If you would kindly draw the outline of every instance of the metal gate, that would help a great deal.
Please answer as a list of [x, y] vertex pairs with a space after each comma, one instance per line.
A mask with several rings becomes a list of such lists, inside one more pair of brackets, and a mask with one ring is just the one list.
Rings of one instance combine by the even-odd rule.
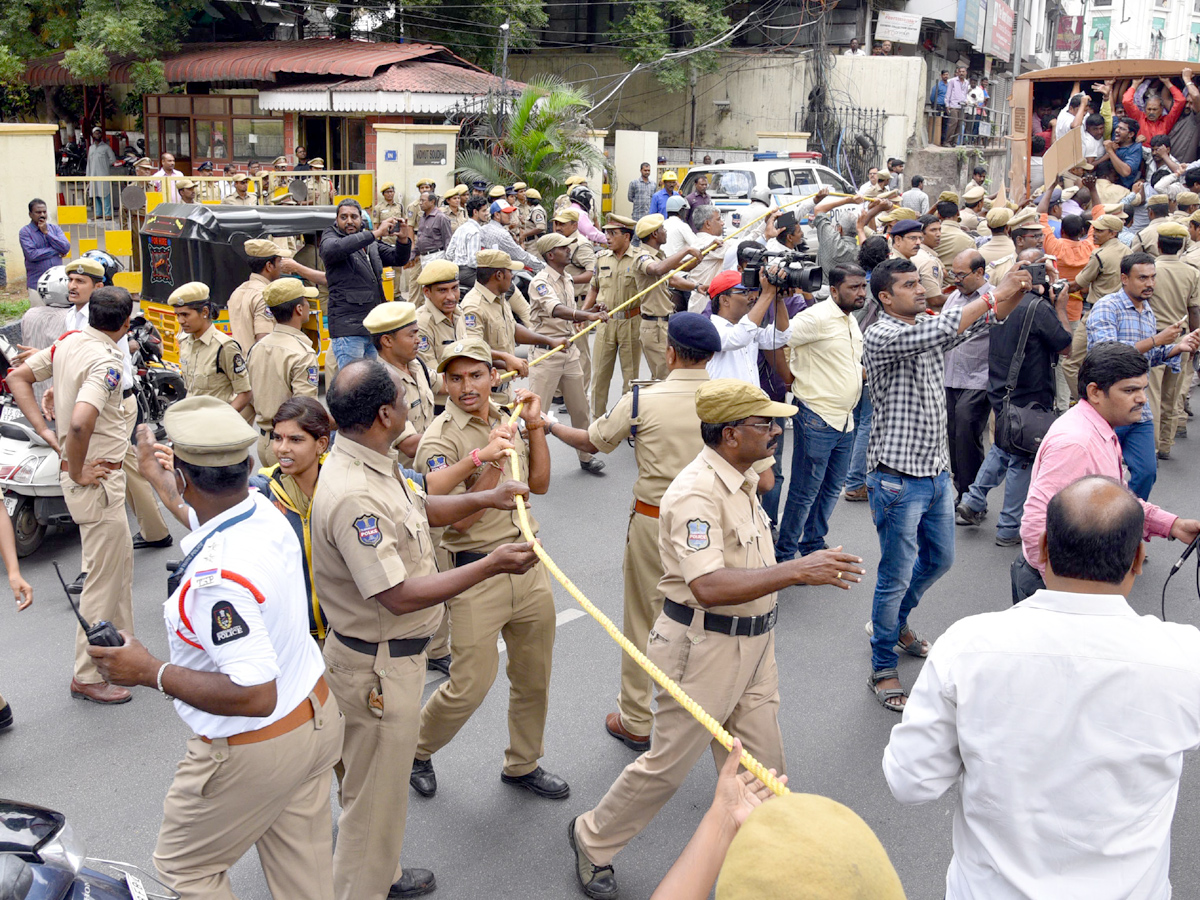
[[856, 107], [839, 107], [822, 104], [813, 106], [803, 105], [795, 115], [795, 131], [810, 132], [809, 149], [822, 154], [824, 163], [835, 170], [854, 186], [865, 182], [869, 167], [882, 165], [883, 129], [886, 114], [885, 110]]

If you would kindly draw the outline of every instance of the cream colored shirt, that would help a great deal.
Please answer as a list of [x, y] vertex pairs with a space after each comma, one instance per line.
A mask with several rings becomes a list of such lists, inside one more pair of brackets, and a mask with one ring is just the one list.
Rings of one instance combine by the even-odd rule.
[[228, 306], [232, 336], [238, 343], [243, 354], [248, 354], [255, 343], [255, 334], [268, 334], [274, 329], [275, 321], [269, 311], [263, 296], [264, 289], [270, 282], [265, 276], [253, 272], [247, 281], [238, 286], [229, 297]]
[[793, 377], [792, 393], [832, 428], [839, 431], [851, 431], [854, 426], [853, 411], [861, 398], [863, 386], [863, 338], [855, 316], [846, 314], [829, 298], [805, 310], [791, 320], [791, 335], [788, 342], [789, 364]]

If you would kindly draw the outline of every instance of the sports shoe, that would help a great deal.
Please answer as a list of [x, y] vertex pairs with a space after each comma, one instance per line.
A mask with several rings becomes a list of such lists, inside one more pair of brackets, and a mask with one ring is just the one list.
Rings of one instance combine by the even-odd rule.
[[978, 526], [986, 519], [986, 512], [977, 511], [968, 506], [964, 501], [955, 508], [955, 520], [957, 525], [972, 526]]

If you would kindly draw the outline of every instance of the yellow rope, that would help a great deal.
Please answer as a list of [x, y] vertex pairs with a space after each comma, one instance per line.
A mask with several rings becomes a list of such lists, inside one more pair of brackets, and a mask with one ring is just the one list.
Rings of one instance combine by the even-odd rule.
[[[535, 553], [555, 578], [567, 591], [644, 670], [728, 750], [732, 751], [733, 737], [717, 720], [708, 713], [622, 633], [615, 623], [590, 601], [586, 596], [562, 571], [538, 542], [531, 528], [523, 498], [516, 496], [516, 503], [521, 530], [526, 540], [532, 542]], [[787, 787], [743, 747], [741, 754], [741, 765], [753, 774], [777, 796], [790, 792]], [[513, 476], [520, 478], [519, 460], [514, 448], [508, 451], [511, 459]], [[515, 425], [523, 405], [518, 403], [508, 424]]]
[[[669, 281], [672, 276], [684, 271], [690, 260], [688, 260], [672, 271], [616, 307], [608, 311], [610, 315], [630, 306], [656, 288]], [[729, 240], [766, 218], [773, 213], [803, 202], [817, 196], [816, 193], [802, 197], [798, 197], [764, 213], [729, 234], [724, 240]], [[598, 319], [568, 338], [567, 344], [573, 343], [602, 323]], [[557, 346], [528, 362], [530, 367], [539, 364], [564, 347]], [[515, 370], [509, 370], [499, 375], [499, 380], [504, 381], [517, 376]], [[718, 245], [713, 241], [701, 254], [706, 255], [716, 249]], [[840, 193], [830, 193], [826, 196], [850, 197], [855, 195]]]

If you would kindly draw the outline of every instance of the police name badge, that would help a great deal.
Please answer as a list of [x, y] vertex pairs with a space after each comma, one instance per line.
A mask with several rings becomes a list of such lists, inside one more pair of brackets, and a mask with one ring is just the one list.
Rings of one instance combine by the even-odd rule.
[[193, 588], [202, 588], [215, 585], [221, 581], [221, 564], [223, 536], [219, 531], [212, 534], [197, 557], [191, 583]]
[[691, 519], [686, 523], [688, 531], [687, 541], [687, 545], [690, 549], [698, 551], [706, 549], [710, 546], [710, 541], [709, 534], [710, 526], [708, 522], [700, 519]]

